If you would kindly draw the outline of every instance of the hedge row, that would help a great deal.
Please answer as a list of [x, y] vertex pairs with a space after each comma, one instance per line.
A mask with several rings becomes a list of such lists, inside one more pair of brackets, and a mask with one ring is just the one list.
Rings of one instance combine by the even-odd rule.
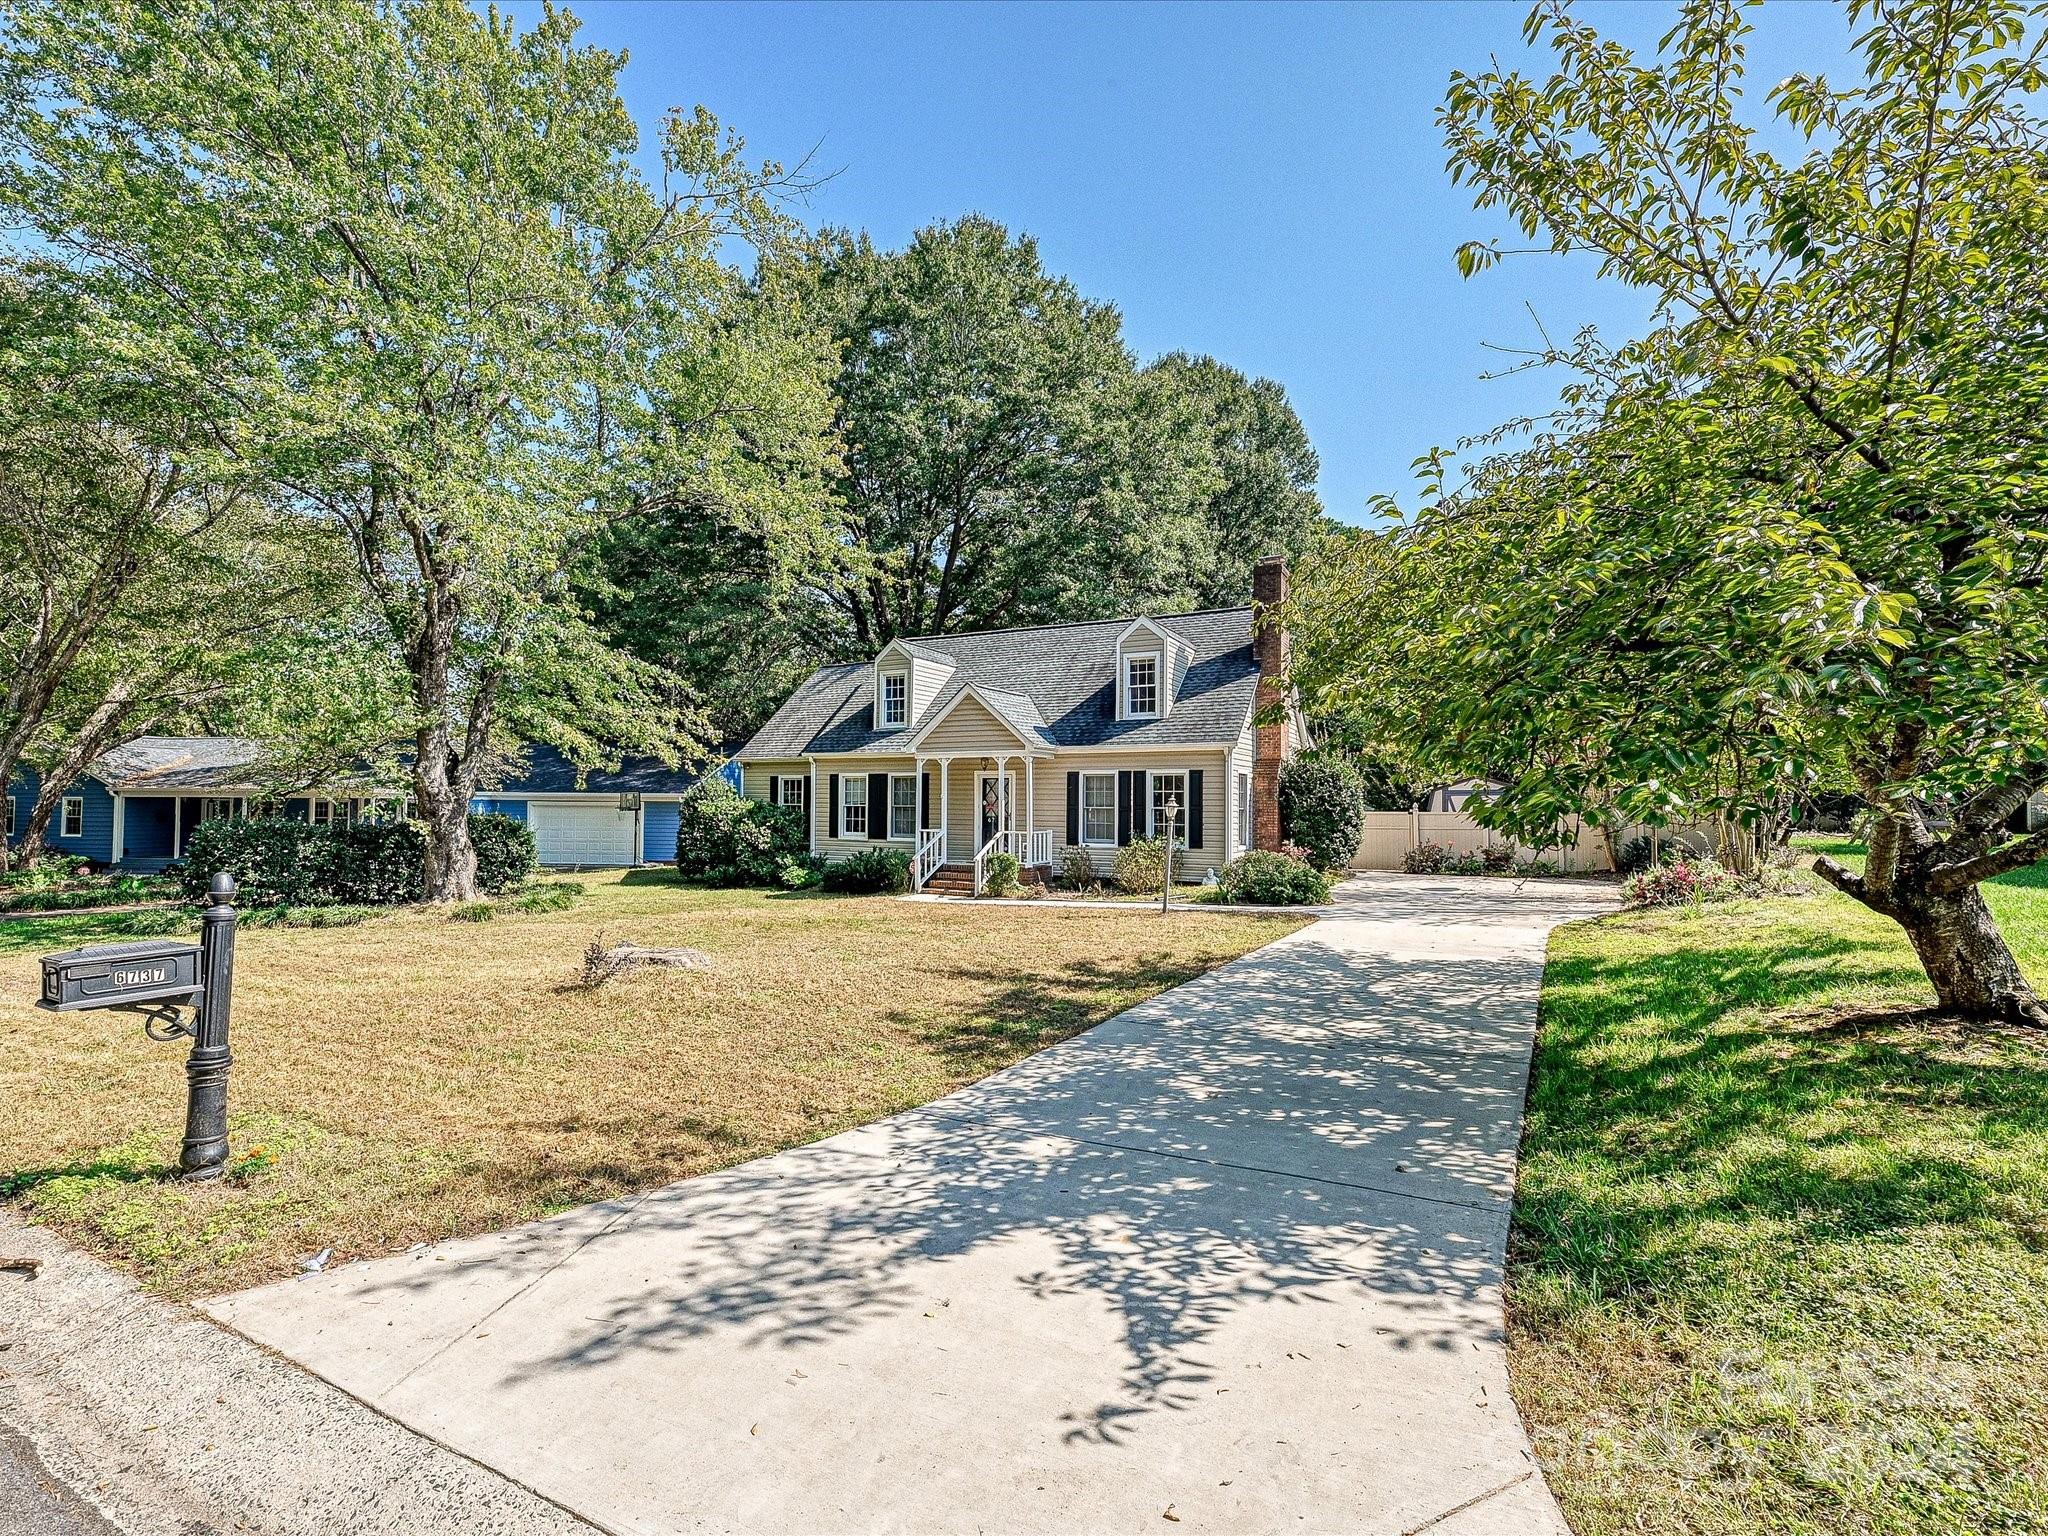
[[[213, 874], [224, 869], [237, 880], [240, 901], [252, 905], [392, 905], [421, 901], [426, 897], [427, 836], [418, 822], [363, 823], [351, 826], [320, 826], [294, 820], [207, 820], [194, 831], [182, 864], [174, 871], [186, 896], [203, 901]], [[533, 833], [524, 823], [502, 815], [473, 813], [467, 820], [477, 856], [479, 888], [494, 895], [519, 885], [538, 869]]]

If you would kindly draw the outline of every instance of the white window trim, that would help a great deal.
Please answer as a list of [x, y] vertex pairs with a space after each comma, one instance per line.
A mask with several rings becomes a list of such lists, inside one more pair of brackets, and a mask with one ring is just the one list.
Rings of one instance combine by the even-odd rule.
[[[1112, 848], [1116, 846], [1116, 786], [1117, 774], [1113, 771], [1089, 770], [1080, 773], [1080, 818], [1078, 830], [1081, 838], [1081, 846], [1095, 848]], [[1091, 779], [1106, 781], [1110, 787], [1109, 818], [1109, 832], [1106, 838], [1097, 839], [1088, 837], [1088, 783]]]
[[[1127, 653], [1121, 658], [1120, 671], [1122, 718], [1138, 720], [1158, 719], [1164, 716], [1164, 669], [1159, 651]], [[1131, 672], [1134, 662], [1149, 660], [1153, 666], [1153, 684], [1154, 706], [1153, 710], [1141, 712], [1131, 707]]]
[[808, 781], [804, 776], [792, 775], [779, 776], [777, 788], [777, 805], [781, 807], [802, 810], [805, 798], [804, 789]]
[[10, 795], [6, 797], [5, 825], [5, 836], [11, 839], [18, 835], [17, 825], [18, 803], [14, 796]]
[[919, 830], [916, 824], [919, 820], [919, 789], [914, 786], [912, 794], [912, 831], [906, 835], [898, 835], [894, 829], [894, 790], [897, 782], [907, 780], [915, 784], [919, 776], [915, 773], [891, 773], [889, 777], [890, 783], [890, 797], [888, 809], [889, 841], [914, 844], [918, 841]]
[[[891, 671], [878, 674], [877, 691], [877, 719], [881, 728], [894, 729], [908, 726], [910, 717], [911, 678], [908, 671]], [[891, 717], [888, 711], [888, 697], [889, 685], [892, 680], [902, 685], [902, 711], [900, 717]]]
[[1178, 796], [1182, 810], [1177, 818], [1181, 840], [1175, 847], [1186, 849], [1189, 826], [1189, 769], [1168, 770], [1148, 770], [1146, 782], [1146, 836], [1155, 838], [1164, 834], [1159, 822], [1158, 810], [1160, 780], [1176, 778], [1181, 781]]
[[[60, 802], [60, 836], [66, 838], [80, 838], [84, 836], [84, 798], [80, 796], [65, 796]], [[74, 814], [77, 820], [75, 830], [73, 824]]]
[[1235, 775], [1237, 844], [1240, 851], [1250, 849], [1253, 839], [1253, 817], [1250, 775], [1240, 771]]
[[[871, 808], [867, 804], [867, 774], [842, 774], [840, 797], [840, 824], [836, 834], [842, 839], [867, 839]], [[854, 807], [850, 790], [857, 784], [861, 791], [860, 808], [863, 812], [862, 825], [857, 831], [850, 826], [850, 812]]]

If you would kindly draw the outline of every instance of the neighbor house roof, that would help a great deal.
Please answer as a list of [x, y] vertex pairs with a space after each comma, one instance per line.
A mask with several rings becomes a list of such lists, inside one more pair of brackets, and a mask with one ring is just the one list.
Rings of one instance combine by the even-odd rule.
[[[208, 790], [261, 793], [272, 789], [262, 772], [266, 749], [259, 740], [235, 737], [142, 737], [105, 754], [86, 771], [113, 791], [130, 793]], [[576, 767], [555, 748], [537, 744], [528, 748], [528, 761], [520, 771], [509, 773], [486, 793], [498, 794], [582, 792], [664, 794], [684, 793], [702, 778], [704, 768], [670, 768], [651, 758], [626, 758], [617, 771], [592, 770], [578, 784]], [[337, 780], [329, 787], [361, 789], [357, 780]]]
[[580, 792], [603, 793], [675, 794], [687, 792], [710, 770], [705, 766], [671, 768], [652, 758], [625, 758], [617, 771], [593, 769], [584, 773], [579, 783], [577, 767], [555, 748], [537, 743], [528, 748], [528, 761], [523, 771], [508, 772], [497, 786], [483, 792], [496, 795], [539, 794]]
[[1252, 609], [1245, 607], [1148, 618], [1187, 647], [1190, 660], [1164, 719], [1117, 720], [1115, 704], [1117, 641], [1133, 620], [1128, 616], [1102, 621], [913, 638], [918, 654], [934, 654], [956, 668], [939, 695], [906, 727], [877, 730], [873, 718], [871, 662], [846, 663], [822, 668], [803, 683], [737, 755], [757, 759], [854, 752], [909, 753], [919, 731], [970, 686], [1027, 741], [1050, 748], [1112, 745], [1142, 747], [1234, 742], [1245, 728], [1257, 698], [1258, 670], [1252, 647]]
[[157, 790], [206, 789], [249, 789], [257, 787], [257, 769], [265, 755], [260, 741], [236, 737], [184, 737], [146, 736], [109, 751], [87, 769], [88, 774], [113, 790], [130, 793]]

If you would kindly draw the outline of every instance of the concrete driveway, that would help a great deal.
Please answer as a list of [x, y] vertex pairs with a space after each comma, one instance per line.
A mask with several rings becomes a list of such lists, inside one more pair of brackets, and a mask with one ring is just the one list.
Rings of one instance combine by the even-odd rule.
[[726, 1171], [536, 1224], [221, 1298], [213, 1315], [399, 1419], [612, 1531], [865, 1532], [1275, 1530], [1454, 1535], [1563, 1532], [1507, 1393], [1499, 1288], [1536, 1001], [1548, 928], [1612, 906], [1603, 887], [1387, 876], [1349, 881], [1331, 917], [948, 1098], [886, 1121]]

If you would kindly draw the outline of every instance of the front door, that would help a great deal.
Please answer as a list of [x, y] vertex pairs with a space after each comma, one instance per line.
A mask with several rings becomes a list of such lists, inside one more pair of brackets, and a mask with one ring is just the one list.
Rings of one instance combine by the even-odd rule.
[[980, 834], [977, 846], [984, 847], [1001, 832], [1011, 830], [1014, 774], [981, 773], [977, 777]]

